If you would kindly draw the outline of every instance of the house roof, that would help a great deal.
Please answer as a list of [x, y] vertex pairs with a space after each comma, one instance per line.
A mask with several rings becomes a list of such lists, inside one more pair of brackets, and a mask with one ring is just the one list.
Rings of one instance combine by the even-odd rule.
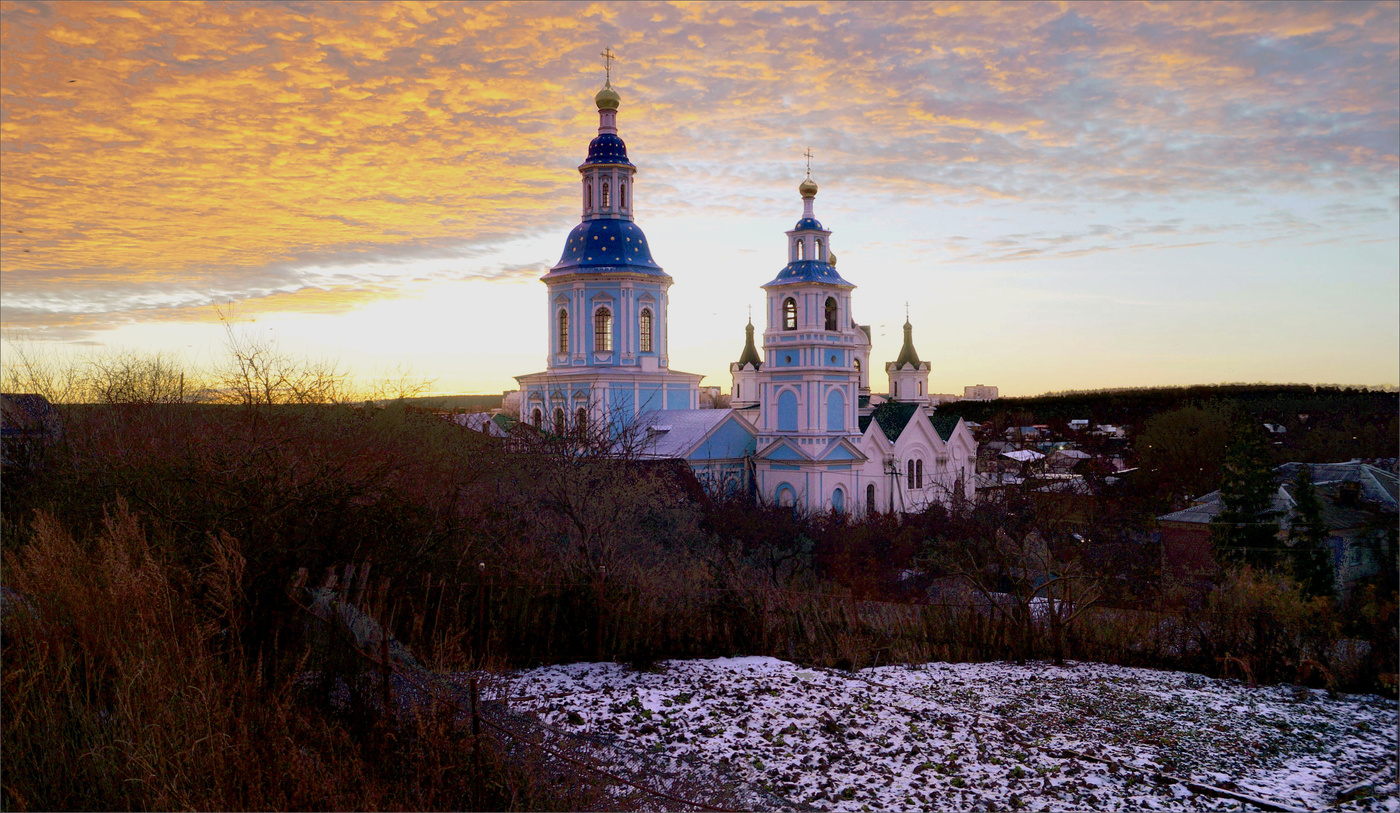
[[1360, 499], [1388, 512], [1397, 512], [1397, 498], [1400, 494], [1400, 480], [1397, 475], [1374, 466], [1358, 462], [1325, 464], [1285, 463], [1275, 469], [1276, 480], [1287, 487], [1296, 480], [1299, 470], [1304, 466], [1310, 466], [1313, 482], [1319, 488], [1327, 484], [1339, 484], [1343, 482], [1358, 482], [1361, 486]]
[[1000, 455], [1020, 462], [1029, 462], [1042, 459], [1046, 456], [1033, 450], [1024, 449], [1010, 452], [1004, 452]]

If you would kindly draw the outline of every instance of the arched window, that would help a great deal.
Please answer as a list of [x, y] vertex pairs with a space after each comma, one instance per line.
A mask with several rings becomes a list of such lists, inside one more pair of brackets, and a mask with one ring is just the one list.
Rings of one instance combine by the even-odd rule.
[[819, 238], [814, 240], [815, 246], [813, 259], [819, 261], [823, 259], [823, 241]]
[[587, 434], [587, 409], [581, 406], [576, 409], [574, 431], [581, 437]]
[[797, 326], [797, 307], [795, 299], [791, 298], [786, 298], [783, 303], [783, 330], [795, 330]]
[[836, 331], [838, 328], [838, 304], [834, 297], [828, 297], [825, 304], [825, 330], [830, 331]]
[[742, 400], [741, 389], [741, 382], [735, 382], [734, 389], [734, 400]]
[[792, 487], [786, 483], [781, 483], [776, 490], [776, 496], [778, 504], [784, 507], [795, 507], [796, 503], [796, 494]]
[[542, 423], [542, 411], [538, 408], [534, 408], [531, 414], [531, 424], [537, 427], [541, 427]]
[[795, 252], [794, 256], [796, 261], [801, 261], [805, 259], [805, 241], [800, 238], [795, 241], [794, 248]]
[[619, 185], [619, 202], [620, 208], [625, 209], [627, 208], [627, 190], [625, 182], [621, 182]]
[[859, 373], [861, 369], [861, 363], [859, 358], [854, 359], [854, 369]]
[[553, 412], [553, 427], [555, 432], [560, 434], [564, 433], [566, 429], [565, 414], [562, 408], [556, 407]]
[[832, 508], [836, 513], [844, 512], [844, 492], [842, 488], [838, 487], [832, 492]]
[[877, 512], [876, 501], [876, 488], [874, 484], [869, 484], [866, 489], [866, 504], [867, 513], [872, 515]]
[[843, 431], [845, 427], [845, 404], [843, 392], [838, 388], [833, 388], [830, 392], [827, 399], [827, 431]]
[[569, 351], [568, 328], [568, 314], [566, 310], [561, 309], [559, 312], [558, 323], [558, 352], [566, 355]]
[[778, 431], [798, 431], [798, 399], [796, 394], [792, 389], [782, 391], [778, 398]]
[[653, 352], [653, 322], [651, 310], [645, 308], [641, 310], [639, 317], [639, 348], [640, 352]]
[[915, 462], [911, 459], [907, 464], [907, 488], [911, 490], [915, 488]]
[[915, 488], [919, 489], [923, 488], [923, 461], [921, 460], [916, 461], [915, 472]]
[[601, 189], [601, 207], [606, 210], [610, 207], [610, 189], [609, 182], [605, 180], [602, 184]]
[[916, 384], [916, 390], [919, 397], [923, 397], [923, 382], [919, 380]]
[[891, 396], [896, 399], [899, 397], [899, 381], [892, 381], [891, 384], [892, 389]]
[[592, 184], [585, 180], [586, 194], [586, 209], [590, 211], [593, 209], [593, 189]]
[[613, 349], [612, 334], [612, 317], [609, 309], [605, 307], [598, 309], [595, 313], [595, 352], [609, 352]]

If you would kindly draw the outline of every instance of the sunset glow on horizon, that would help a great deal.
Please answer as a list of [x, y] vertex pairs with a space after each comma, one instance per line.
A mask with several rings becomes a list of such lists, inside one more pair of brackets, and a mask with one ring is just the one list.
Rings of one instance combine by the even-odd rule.
[[1396, 386], [1400, 381], [1400, 4], [584, 3], [212, 3], [22, 2], [0, 1], [0, 317], [6, 337], [57, 349], [120, 348], [184, 354], [197, 364], [218, 355], [226, 315], [276, 336], [283, 347], [364, 373], [411, 367], [442, 392], [501, 392], [546, 364], [545, 274], [579, 216], [578, 166], [598, 125], [592, 98], [604, 80], [600, 50], [612, 46], [619, 130], [637, 170], [635, 211], [656, 260], [670, 275], [670, 364], [727, 391], [749, 311], [786, 258], [784, 233], [800, 216], [805, 149], [812, 149], [817, 211], [854, 291], [855, 319], [874, 328], [872, 389], [884, 390], [883, 364], [897, 356], [906, 308], [935, 393], [985, 382], [1012, 396], [1070, 389], [1262, 381]]

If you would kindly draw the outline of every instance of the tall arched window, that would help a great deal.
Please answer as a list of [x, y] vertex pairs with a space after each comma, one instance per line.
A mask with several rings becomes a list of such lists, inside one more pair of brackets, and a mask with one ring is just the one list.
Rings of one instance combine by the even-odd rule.
[[609, 352], [613, 349], [612, 332], [612, 316], [608, 308], [604, 307], [598, 309], [595, 313], [595, 352]]
[[798, 431], [798, 399], [796, 393], [790, 388], [780, 393], [778, 399], [777, 419], [779, 431]]
[[651, 310], [645, 308], [641, 310], [639, 317], [639, 348], [640, 352], [653, 352], [653, 322]]
[[869, 484], [866, 489], [866, 509], [868, 514], [872, 515], [877, 512], [876, 501], [876, 488], [874, 484]]
[[565, 414], [562, 408], [556, 407], [553, 412], [553, 427], [555, 432], [561, 434], [566, 431]]
[[842, 488], [838, 487], [834, 489], [832, 496], [832, 508], [835, 512], [840, 513], [844, 512], [845, 508], [844, 503], [845, 496]]
[[924, 393], [923, 392], [923, 383], [923, 381], [916, 382], [916, 392], [917, 396], [922, 397]]
[[619, 202], [620, 208], [625, 209], [627, 208], [627, 188], [625, 182], [621, 182], [619, 185]]
[[861, 363], [859, 358], [854, 359], [854, 369], [859, 373], [861, 369]]
[[813, 259], [820, 261], [823, 257], [823, 241], [818, 237], [814, 242], [815, 246]]
[[795, 299], [791, 298], [786, 298], [783, 303], [783, 330], [795, 330], [797, 326], [797, 307]]
[[590, 211], [593, 209], [593, 189], [592, 184], [585, 180], [586, 194], [586, 209]]
[[915, 462], [911, 459], [907, 464], [907, 488], [911, 490], [915, 488]]
[[827, 403], [827, 431], [843, 431], [845, 427], [845, 403], [844, 396], [841, 390], [833, 387], [828, 396]]
[[585, 407], [580, 406], [576, 409], [574, 431], [580, 436], [586, 435], [587, 431], [587, 412]]
[[742, 400], [741, 389], [741, 382], [735, 382], [734, 387], [734, 400]]
[[538, 408], [534, 408], [531, 414], [531, 424], [536, 427], [540, 427], [542, 424], [542, 411]]
[[794, 248], [795, 253], [794, 255], [796, 260], [801, 261], [805, 259], [805, 241], [800, 238], [795, 241]]
[[838, 328], [838, 304], [834, 297], [828, 297], [825, 304], [825, 331], [836, 331]]
[[566, 310], [561, 309], [559, 312], [558, 323], [558, 352], [566, 355], [569, 351], [568, 328], [568, 314]]
[[601, 207], [606, 210], [610, 207], [610, 189], [609, 182], [605, 180], [602, 184], [601, 189]]
[[896, 381], [891, 382], [892, 390], [891, 396], [896, 399], [899, 397], [899, 383], [900, 382]]
[[923, 486], [923, 461], [921, 460], [916, 461], [915, 472], [915, 488], [921, 489]]

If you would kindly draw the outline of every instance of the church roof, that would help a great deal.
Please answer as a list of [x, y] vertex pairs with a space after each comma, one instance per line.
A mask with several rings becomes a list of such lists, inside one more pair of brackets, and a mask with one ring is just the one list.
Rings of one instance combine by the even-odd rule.
[[590, 273], [617, 272], [636, 273], [662, 277], [668, 276], [652, 257], [643, 231], [631, 221], [620, 219], [598, 219], [581, 222], [569, 235], [562, 256], [546, 277], [567, 273]]
[[826, 231], [821, 223], [814, 217], [803, 217], [794, 227], [793, 231], [804, 230], [815, 230]]
[[791, 261], [775, 278], [761, 287], [766, 288], [782, 285], [806, 283], [819, 283], [852, 288], [857, 287], [841, 277], [834, 266], [826, 262], [814, 260]]
[[900, 353], [895, 362], [896, 369], [901, 369], [907, 364], [917, 369], [921, 363], [918, 357], [912, 341], [912, 325], [907, 320], [904, 326], [904, 341]]
[[752, 364], [755, 370], [760, 369], [762, 364], [762, 360], [756, 348], [754, 341], [754, 327], [751, 321], [746, 327], [746, 344], [737, 363], [742, 367], [748, 364]]
[[670, 458], [684, 458], [690, 455], [705, 437], [733, 413], [727, 409], [683, 409], [679, 410], [657, 410], [642, 412], [637, 418], [637, 428], [642, 434], [641, 454], [645, 457]]
[[863, 434], [872, 420], [878, 424], [881, 430], [890, 442], [895, 442], [920, 406], [915, 403], [890, 401], [878, 405], [871, 414], [859, 417], [859, 428]]
[[611, 133], [601, 133], [590, 142], [588, 153], [584, 166], [592, 164], [612, 164], [631, 165], [627, 155], [625, 142], [618, 135]]
[[930, 421], [942, 440], [948, 441], [955, 430], [961, 418], [955, 415], [940, 415], [936, 413], [930, 416]]

